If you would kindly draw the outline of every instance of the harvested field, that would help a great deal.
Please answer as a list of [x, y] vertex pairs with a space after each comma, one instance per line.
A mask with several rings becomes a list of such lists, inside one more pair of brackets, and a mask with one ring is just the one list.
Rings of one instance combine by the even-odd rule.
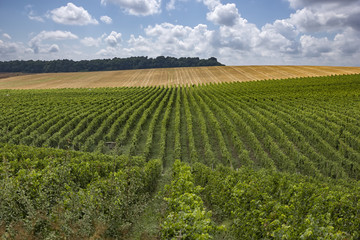
[[317, 76], [338, 75], [360, 73], [360, 67], [340, 67], [318, 66], [224, 66], [220, 67], [202, 67], [180, 68], [152, 69], [129, 70], [117, 71], [89, 72], [63, 73], [52, 73], [12, 76], [5, 78], [0, 78], [0, 89], [41, 89], [64, 88], [87, 88], [110, 87], [125, 87], [148, 86], [160, 86], [197, 85], [205, 83], [234, 82], [274, 79], [279, 79], [310, 76]]
[[1, 72], [0, 73], [0, 79], [5, 78], [16, 77], [14, 76], [28, 75], [25, 73], [18, 73], [14, 72], [16, 73]]

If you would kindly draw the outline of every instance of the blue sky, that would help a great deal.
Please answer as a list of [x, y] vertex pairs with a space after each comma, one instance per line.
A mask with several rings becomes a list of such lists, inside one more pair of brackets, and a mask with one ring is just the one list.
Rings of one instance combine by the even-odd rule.
[[360, 0], [197, 0], [74, 0], [70, 1], [54, 0], [0, 0], [0, 61], [38, 59], [44, 60], [59, 59], [72, 59], [76, 60], [136, 56], [144, 56], [155, 57], [159, 55], [181, 57], [198, 57], [202, 58], [217, 57], [219, 61], [228, 65], [270, 65], [274, 64], [293, 65], [323, 65], [360, 66]]

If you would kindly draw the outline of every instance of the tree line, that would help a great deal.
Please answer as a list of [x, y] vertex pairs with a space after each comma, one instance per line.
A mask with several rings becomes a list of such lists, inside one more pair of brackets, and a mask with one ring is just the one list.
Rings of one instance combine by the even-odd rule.
[[223, 64], [219, 63], [215, 57], [211, 57], [207, 59], [200, 59], [197, 57], [183, 57], [179, 58], [159, 56], [155, 58], [149, 58], [145, 55], [140, 57], [119, 58], [107, 59], [83, 60], [79, 61], [69, 60], [68, 59], [47, 61], [39, 60], [28, 60], [0, 61], [0, 72], [13, 72], [36, 73], [65, 72], [76, 72], [99, 71], [123, 70], [136, 69], [159, 68], [184, 67], [213, 66], [222, 66]]

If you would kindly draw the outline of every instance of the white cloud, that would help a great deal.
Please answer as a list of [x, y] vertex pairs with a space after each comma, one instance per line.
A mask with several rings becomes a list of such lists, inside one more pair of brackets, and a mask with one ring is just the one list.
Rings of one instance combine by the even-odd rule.
[[112, 22], [112, 18], [108, 16], [101, 16], [100, 19], [101, 21], [107, 24], [111, 24]]
[[245, 19], [241, 17], [235, 4], [230, 4], [222, 5], [219, 1], [215, 0], [203, 0], [204, 4], [209, 7], [209, 12], [207, 15], [207, 19], [221, 26], [217, 29], [211, 42], [212, 45], [215, 49], [220, 48], [226, 48], [240, 51], [242, 52], [247, 51], [251, 51], [258, 46], [261, 42], [260, 31], [255, 24], [250, 23]]
[[341, 14], [337, 14], [336, 12], [332, 11], [324, 12], [320, 12], [313, 9], [303, 8], [290, 16], [290, 22], [297, 26], [298, 29], [303, 32], [313, 32], [328, 31], [335, 28], [339, 28], [345, 20], [345, 16]]
[[117, 56], [117, 49], [116, 49], [112, 47], [107, 47], [106, 49], [102, 49], [97, 52], [96, 55], [99, 55], [105, 57], [109, 57], [109, 58]]
[[43, 31], [41, 32], [33, 38], [30, 42], [39, 42], [45, 40], [60, 40], [71, 39], [75, 39], [79, 38], [74, 34], [68, 31], [62, 31], [58, 30], [56, 31]]
[[337, 49], [342, 54], [346, 56], [350, 56], [360, 52], [360, 33], [353, 30], [354, 29], [349, 28], [344, 30], [344, 32], [337, 34], [334, 38], [334, 49]]
[[48, 50], [49, 53], [55, 53], [60, 51], [60, 49], [58, 45], [56, 44], [54, 44], [50, 46]]
[[41, 32], [30, 40], [29, 44], [32, 49], [33, 49], [34, 53], [38, 53], [43, 51], [44, 49], [48, 49], [48, 46], [43, 44], [43, 41], [50, 40], [57, 40], [78, 39], [78, 36], [70, 32], [66, 31], [61, 31], [57, 30], [59, 31], [43, 31]]
[[17, 49], [19, 49], [19, 46], [17, 44], [13, 43], [3, 42], [5, 41], [0, 40], [0, 51], [1, 55], [6, 55], [11, 54], [17, 52]]
[[[211, 28], [204, 24], [192, 26], [179, 25], [165, 22], [145, 27], [140, 35], [132, 35], [126, 39], [119, 33], [115, 31], [98, 37], [90, 36], [81, 39], [68, 45], [63, 42], [61, 44], [55, 41], [78, 39], [76, 35], [70, 32], [60, 31], [44, 31], [31, 38], [28, 44], [14, 42], [2, 32], [0, 43], [0, 60], [24, 58], [35, 59], [69, 58], [88, 59], [95, 56], [114, 57], [145, 56], [155, 57], [159, 55], [181, 57], [196, 57], [207, 58], [213, 56], [217, 57], [220, 62], [233, 65], [266, 64], [303, 64], [326, 65], [359, 65], [360, 53], [360, 0], [287, 0], [295, 10], [287, 19], [279, 19], [259, 27], [242, 17], [235, 3], [226, 3], [222, 4], [220, 0], [197, 0], [209, 8], [205, 18], [212, 23]], [[116, 4], [129, 14], [140, 16], [145, 16], [160, 13], [161, 0], [101, 0], [102, 4]], [[165, 0], [163, 5], [168, 11], [177, 8], [179, 2], [189, 0]], [[87, 19], [79, 22], [96, 21], [83, 8], [74, 6], [89, 15]], [[62, 22], [71, 22], [68, 10], [63, 16]], [[106, 23], [111, 23], [111, 18], [107, 16], [102, 16], [99, 21]], [[55, 14], [49, 11], [49, 18]], [[80, 15], [74, 12], [74, 16]]]
[[161, 12], [161, 0], [101, 0], [102, 5], [107, 5], [108, 3], [117, 5], [124, 9], [128, 14], [132, 15], [141, 16], [145, 16], [157, 14]]
[[145, 30], [145, 37], [143, 36], [136, 37], [132, 35], [127, 43], [128, 43], [128, 48], [123, 49], [130, 55], [141, 55], [156, 56], [160, 55], [173, 56], [190, 56], [209, 57], [213, 55], [214, 48], [212, 47], [210, 43], [214, 33], [213, 31], [207, 29], [207, 25], [200, 24], [192, 28], [187, 26], [175, 25], [168, 23], [163, 23], [152, 26], [148, 26]]
[[[240, 16], [235, 4], [222, 4], [216, 0], [201, 0], [210, 9], [207, 18], [219, 26], [213, 30], [209, 30], [207, 26], [201, 24], [193, 28], [186, 26], [164, 23], [144, 28], [145, 35], [136, 37], [132, 35], [127, 42], [127, 46], [117, 50], [128, 55], [144, 55], [155, 56], [159, 55], [180, 56], [195, 56], [204, 57], [215, 56], [222, 62], [229, 64], [300, 64], [337, 65], [341, 62], [354, 64], [356, 57], [360, 55], [360, 34], [352, 27], [348, 27], [346, 32], [341, 31], [334, 38], [326, 37], [316, 37], [309, 34], [304, 34], [304, 30], [294, 18], [282, 19], [266, 24], [261, 29]], [[321, 11], [323, 19], [313, 22], [304, 22], [302, 26], [308, 24], [307, 30], [311, 29], [309, 25], [320, 23], [325, 26], [329, 24], [328, 19], [332, 12]], [[310, 10], [316, 14], [315, 3]], [[314, 31], [318, 31], [316, 26]]]
[[31, 20], [40, 22], [44, 22], [44, 20], [41, 16], [37, 16], [33, 9], [33, 6], [31, 5], [27, 5], [25, 8], [28, 13], [28, 18]]
[[171, 10], [175, 9], [175, 4], [176, 0], [170, 0], [166, 5], [166, 9], [169, 10]]
[[283, 36], [288, 39], [294, 39], [298, 36], [299, 32], [296, 27], [287, 20], [275, 20], [273, 24], [266, 24], [262, 27], [262, 31], [268, 31], [275, 32], [282, 35]]
[[303, 35], [300, 39], [301, 49], [302, 47], [302, 52], [305, 57], [319, 57], [324, 54], [331, 53], [332, 49], [331, 43], [327, 37], [320, 38], [316, 38], [312, 36], [307, 35]]
[[121, 38], [122, 34], [120, 33], [118, 33], [114, 31], [113, 31], [105, 38], [105, 42], [106, 42], [112, 47], [114, 47], [118, 45], [122, 40]]
[[50, 11], [50, 17], [54, 22], [67, 25], [79, 25], [98, 24], [98, 21], [91, 16], [83, 7], [78, 7], [74, 4], [72, 3], [68, 3], [67, 5]]
[[295, 54], [299, 52], [299, 45], [296, 40], [297, 35], [298, 33], [294, 26], [283, 20], [277, 20], [272, 24], [267, 24], [263, 26], [259, 35], [261, 41], [258, 47], [259, 53], [263, 56], [274, 56], [278, 53], [277, 55], [283, 54]]
[[233, 2], [232, 4], [228, 4], [224, 5], [220, 4], [215, 7], [212, 11], [207, 14], [207, 19], [210, 21], [214, 22], [215, 24], [222, 25], [231, 26], [235, 25], [237, 20], [240, 16], [237, 9], [235, 4]]
[[8, 40], [11, 40], [12, 39], [10, 35], [6, 33], [4, 33], [2, 34], [3, 38], [4, 38]]
[[[291, 14], [289, 18], [289, 22], [293, 24], [301, 31], [307, 33], [316, 32], [342, 31], [345, 28], [350, 27], [360, 32], [360, 0], [330, 1], [316, 1], [312, 2], [308, 1], [290, 1], [290, 3], [295, 6], [304, 6], [303, 8], [297, 9], [295, 13]], [[323, 3], [321, 4], [315, 4], [317, 3]]]
[[44, 19], [42, 17], [38, 16], [28, 15], [28, 18], [31, 20], [40, 22], [44, 22]]
[[[155, 56], [159, 55], [180, 56], [197, 56], [207, 58], [212, 56], [221, 57], [228, 53], [233, 55], [232, 61], [241, 55], [244, 56], [244, 53], [254, 53], [257, 49], [263, 40], [260, 34], [261, 32], [254, 24], [248, 23], [246, 19], [241, 18], [235, 4], [229, 4], [223, 5], [218, 1], [205, 1], [204, 2], [209, 8], [208, 18], [221, 26], [217, 29], [213, 30], [209, 30], [206, 24], [200, 24], [193, 28], [188, 26], [176, 25], [169, 23], [165, 23], [159, 24], [145, 28], [145, 36], [132, 36], [128, 42], [128, 47], [123, 50], [130, 55], [144, 55]], [[283, 40], [288, 41], [282, 36]]]
[[0, 56], [1, 56], [0, 60], [12, 60], [22, 58], [24, 55], [29, 54], [33, 54], [33, 53], [32, 49], [27, 48], [23, 43], [9, 42], [5, 42], [1, 40], [0, 41]]
[[166, 10], [170, 11], [173, 10], [179, 6], [175, 3], [180, 2], [186, 2], [190, 0], [165, 0], [167, 1], [166, 6]]
[[84, 45], [88, 47], [99, 47], [100, 44], [102, 40], [102, 38], [94, 38], [90, 37], [86, 37], [83, 39], [79, 41]]
[[356, 0], [287, 0], [290, 2], [290, 6], [293, 8], [300, 8], [308, 6], [321, 5], [322, 5], [326, 4], [336, 6], [353, 4], [360, 1]]
[[257, 46], [260, 42], [259, 33], [260, 35], [260, 30], [254, 24], [248, 23], [246, 19], [239, 18], [237, 23], [233, 26], [220, 26], [217, 36], [218, 38], [218, 42], [220, 47], [228, 47], [234, 49], [245, 51], [250, 51]]
[[199, 2], [203, 2], [203, 4], [207, 6], [209, 10], [212, 10], [217, 6], [221, 4], [220, 0], [196, 0]]

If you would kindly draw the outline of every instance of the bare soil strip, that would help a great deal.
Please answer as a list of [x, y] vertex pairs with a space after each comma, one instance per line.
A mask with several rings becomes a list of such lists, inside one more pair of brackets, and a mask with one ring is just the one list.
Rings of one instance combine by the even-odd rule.
[[150, 69], [114, 71], [92, 72], [64, 73], [52, 73], [38, 74], [22, 75], [18, 73], [14, 74], [0, 73], [0, 89], [42, 89], [65, 88], [89, 88], [108, 87], [161, 86], [186, 86], [196, 84], [215, 82], [224, 82], [247, 81], [274, 79], [280, 79], [297, 77], [318, 76], [336, 75], [360, 73], [360, 67], [340, 67], [318, 66], [224, 66], [222, 67], [207, 67], [185, 68]]

